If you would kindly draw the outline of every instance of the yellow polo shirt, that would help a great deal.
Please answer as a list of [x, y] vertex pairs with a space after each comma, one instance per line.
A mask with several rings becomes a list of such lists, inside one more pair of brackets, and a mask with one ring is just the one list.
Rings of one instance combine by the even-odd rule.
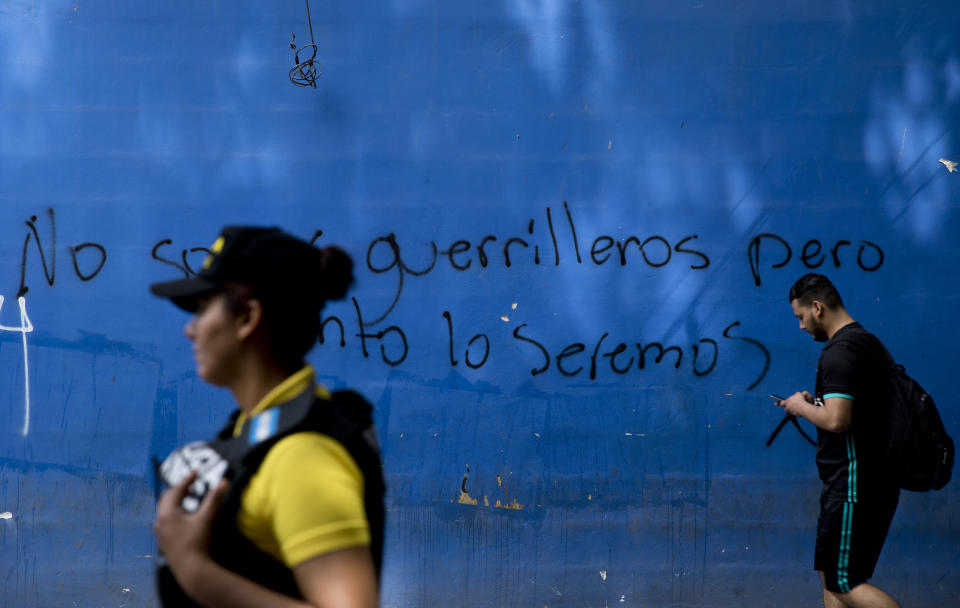
[[[364, 506], [364, 479], [361, 471], [343, 445], [329, 436], [314, 432], [299, 432], [281, 439], [270, 450], [244, 492], [236, 521], [240, 531], [261, 550], [271, 555], [291, 568], [311, 558], [345, 548], [370, 545], [370, 533]], [[273, 406], [287, 402], [315, 383], [314, 369], [308, 365], [288, 378], [265, 396], [249, 415], [254, 416]], [[237, 436], [248, 416], [241, 414], [233, 431]], [[315, 384], [317, 396], [330, 398], [329, 390]]]

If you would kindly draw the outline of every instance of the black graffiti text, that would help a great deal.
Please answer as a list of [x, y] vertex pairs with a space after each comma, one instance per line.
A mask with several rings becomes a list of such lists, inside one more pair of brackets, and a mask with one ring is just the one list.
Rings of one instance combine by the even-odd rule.
[[540, 224], [535, 217], [528, 220], [525, 230], [518, 234], [504, 235], [487, 234], [474, 237], [455, 237], [440, 244], [433, 240], [413, 245], [403, 244], [393, 232], [375, 238], [367, 248], [365, 260], [368, 270], [375, 274], [392, 273], [396, 275], [396, 286], [391, 304], [380, 314], [366, 323], [376, 325], [385, 320], [397, 305], [409, 277], [424, 277], [444, 265], [458, 272], [496, 267], [507, 269], [519, 266], [560, 265], [564, 262], [597, 266], [609, 264], [625, 267], [638, 264], [645, 268], [661, 268], [673, 263], [696, 271], [710, 267], [710, 257], [698, 247], [699, 234], [689, 234], [672, 239], [659, 234], [616, 238], [607, 234], [593, 235], [581, 244], [582, 238], [568, 204], [563, 201], [563, 218], [555, 221], [553, 209], [547, 206]]
[[[885, 257], [882, 248], [872, 241], [862, 240], [855, 244], [845, 239], [838, 239], [828, 250], [817, 238], [806, 241], [800, 251], [800, 260], [807, 269], [817, 269], [829, 261], [837, 268], [841, 267], [844, 260], [855, 259], [857, 266], [865, 272], [872, 272], [877, 270], [883, 265]], [[772, 233], [764, 233], [751, 238], [747, 250], [751, 273], [756, 286], [761, 286], [761, 248], [774, 260], [770, 267], [776, 269], [786, 266], [793, 257], [793, 250], [783, 237]]]
[[[23, 297], [30, 289], [27, 277], [28, 262], [31, 250], [35, 250], [41, 266], [44, 278], [48, 286], [54, 286], [56, 281], [57, 259], [57, 235], [55, 210], [48, 208], [46, 212], [48, 228], [41, 231], [41, 219], [34, 215], [24, 222], [27, 228], [23, 244], [20, 265], [20, 276], [17, 297]], [[92, 280], [100, 273], [107, 261], [107, 249], [101, 244], [92, 241], [66, 246], [72, 262], [72, 267], [77, 277], [84, 282]], [[32, 242], [36, 248], [30, 247]]]

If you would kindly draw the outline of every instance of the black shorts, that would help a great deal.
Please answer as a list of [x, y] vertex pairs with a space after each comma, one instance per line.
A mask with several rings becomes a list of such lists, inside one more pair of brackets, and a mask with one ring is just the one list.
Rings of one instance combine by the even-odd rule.
[[827, 590], [838, 593], [846, 593], [858, 585], [867, 581], [872, 575], [898, 503], [899, 491], [882, 493], [880, 497], [862, 498], [856, 503], [821, 495], [821, 507], [818, 521], [814, 568], [823, 573]]

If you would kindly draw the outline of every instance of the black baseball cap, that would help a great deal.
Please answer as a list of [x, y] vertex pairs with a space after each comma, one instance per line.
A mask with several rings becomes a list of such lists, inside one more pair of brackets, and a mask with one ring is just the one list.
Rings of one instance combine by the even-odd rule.
[[151, 293], [169, 299], [176, 305], [189, 312], [196, 312], [200, 298], [217, 292], [230, 282], [250, 286], [260, 299], [294, 304], [320, 306], [324, 299], [317, 281], [324, 265], [321, 252], [309, 244], [275, 227], [227, 226], [221, 230], [200, 270], [195, 276], [179, 280], [155, 283], [150, 286]]

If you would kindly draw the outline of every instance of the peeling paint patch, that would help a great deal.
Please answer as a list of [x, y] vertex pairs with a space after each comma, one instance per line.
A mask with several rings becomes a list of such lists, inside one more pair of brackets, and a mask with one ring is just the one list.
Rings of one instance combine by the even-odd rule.
[[474, 506], [478, 506], [478, 500], [471, 497], [467, 492], [461, 491], [458, 500], [458, 504], [465, 504]]
[[600, 570], [600, 575], [603, 581], [604, 579], [604, 582], [607, 578], [607, 572], [604, 570]]
[[524, 505], [518, 503], [515, 497], [512, 502], [507, 504], [502, 504], [499, 498], [494, 505], [495, 508], [498, 508], [514, 510], [524, 510]]
[[518, 304], [519, 303], [515, 302], [511, 304], [511, 310], [516, 310], [518, 306]]
[[0, 519], [8, 520], [13, 518], [13, 514], [10, 512], [2, 512], [4, 513], [0, 513]]
[[[458, 504], [464, 504], [474, 506], [478, 506], [480, 501], [469, 494], [467, 487], [467, 482], [470, 472], [469, 465], [466, 465], [466, 472], [462, 479], [457, 500]], [[505, 503], [498, 499], [492, 506], [496, 508], [514, 510], [523, 510], [525, 505], [518, 503], [515, 497], [511, 502]], [[504, 486], [502, 476], [497, 473], [496, 478], [499, 487], [504, 489], [507, 498], [509, 498], [509, 493]], [[487, 495], [482, 495], [483, 507], [490, 507], [491, 505]]]
[[506, 315], [501, 315], [500, 319], [505, 322], [509, 322], [510, 320], [508, 316]]
[[958, 163], [944, 158], [939, 158], [939, 162], [945, 166], [948, 172], [952, 173], [957, 170]]

